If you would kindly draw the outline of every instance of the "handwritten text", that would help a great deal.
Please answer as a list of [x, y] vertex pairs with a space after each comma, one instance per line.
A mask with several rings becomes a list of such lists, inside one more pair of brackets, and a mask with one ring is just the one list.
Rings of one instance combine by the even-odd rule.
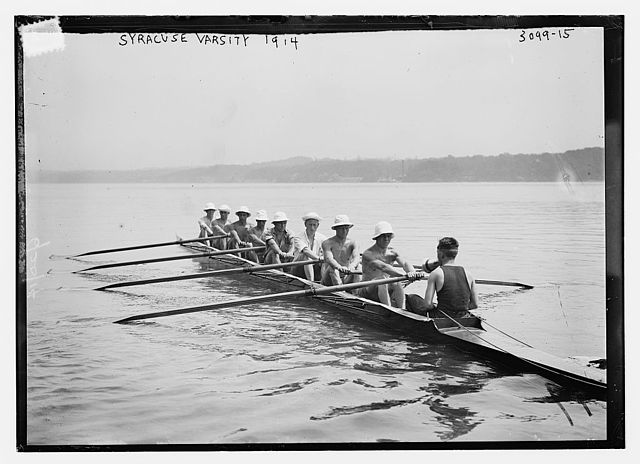
[[46, 276], [44, 274], [38, 275], [37, 264], [37, 250], [48, 245], [51, 242], [48, 242], [41, 244], [39, 238], [35, 238], [28, 241], [26, 249], [27, 255], [26, 259], [27, 263], [27, 280], [28, 287], [27, 294], [27, 298], [34, 298], [39, 292], [37, 280]]
[[202, 33], [187, 34], [185, 33], [124, 33], [119, 36], [118, 45], [122, 47], [141, 46], [179, 45], [193, 43], [197, 45], [201, 45], [223, 47], [232, 47], [245, 48], [251, 46], [265, 46], [276, 49], [283, 48], [291, 48], [298, 50], [299, 38], [295, 36], [264, 35], [264, 41], [258, 39], [261, 36], [241, 34], [224, 34]]
[[518, 42], [522, 43], [528, 41], [538, 41], [536, 42], [550, 41], [554, 39], [569, 39], [571, 36], [570, 32], [575, 30], [572, 28], [561, 28], [557, 29], [549, 29], [533, 31], [528, 32], [524, 30], [521, 30]]

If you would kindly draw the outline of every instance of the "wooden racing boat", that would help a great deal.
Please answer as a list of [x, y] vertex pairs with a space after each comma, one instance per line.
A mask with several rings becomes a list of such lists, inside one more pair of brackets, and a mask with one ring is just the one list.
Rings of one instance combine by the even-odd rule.
[[[602, 396], [606, 393], [606, 370], [583, 364], [576, 359], [558, 357], [536, 349], [500, 331], [488, 331], [483, 325], [481, 319], [474, 315], [463, 318], [433, 318], [417, 314], [363, 298], [344, 291], [339, 291], [324, 295], [314, 295], [313, 298], [333, 307], [362, 318], [369, 322], [389, 329], [413, 340], [434, 343], [443, 343], [452, 344], [464, 351], [480, 355], [520, 371], [535, 372], [564, 386]], [[251, 271], [250, 275], [278, 288], [289, 290], [300, 290], [312, 287], [323, 287], [319, 284], [276, 269]], [[250, 267], [256, 264], [238, 255], [226, 254], [217, 256], [193, 258], [199, 262], [214, 267]], [[193, 253], [203, 253], [214, 249], [200, 244], [182, 244], [183, 248]]]

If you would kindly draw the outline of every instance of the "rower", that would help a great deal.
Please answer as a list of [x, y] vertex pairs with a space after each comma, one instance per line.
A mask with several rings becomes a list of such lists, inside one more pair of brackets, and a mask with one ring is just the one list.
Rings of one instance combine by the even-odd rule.
[[[215, 235], [227, 235], [226, 227], [229, 223], [228, 216], [231, 210], [228, 205], [225, 204], [220, 206], [218, 210], [220, 217], [212, 221], [213, 230]], [[225, 250], [227, 247], [227, 238], [220, 238], [212, 241], [211, 247], [212, 246], [220, 250]]]
[[[415, 271], [414, 267], [389, 246], [391, 241], [395, 237], [391, 226], [388, 222], [382, 221], [375, 225], [372, 239], [376, 242], [362, 254], [363, 281], [382, 279], [407, 275], [411, 282], [427, 276], [423, 273]], [[403, 285], [399, 282], [390, 284], [359, 288], [354, 291], [356, 295], [394, 307], [405, 309], [405, 297]], [[400, 265], [403, 271], [393, 266], [394, 262]]]
[[[322, 255], [322, 243], [328, 238], [322, 234], [316, 232], [322, 219], [316, 212], [310, 212], [301, 217], [306, 227], [304, 231], [294, 236], [293, 242], [294, 244], [294, 261], [315, 260], [321, 259]], [[303, 277], [311, 281], [315, 281], [320, 279], [320, 264], [310, 264], [302, 266], [298, 266], [291, 268], [291, 273], [296, 276]]]
[[348, 237], [349, 230], [355, 225], [349, 221], [348, 215], [337, 215], [331, 228], [335, 231], [335, 236], [329, 238], [322, 243], [322, 250], [324, 257], [324, 261], [321, 268], [321, 283], [324, 285], [335, 285], [359, 282], [362, 276], [356, 271], [359, 271], [360, 259], [356, 241]]
[[225, 226], [226, 233], [230, 235], [227, 245], [227, 249], [234, 249], [246, 247], [250, 247], [251, 245], [249, 233], [249, 229], [253, 226], [246, 221], [251, 214], [247, 206], [241, 206], [235, 213], [238, 218], [238, 220]]
[[[268, 216], [266, 210], [257, 210], [255, 219], [257, 224], [249, 229], [249, 241], [251, 242], [251, 246], [266, 246], [265, 236], [267, 232], [265, 228], [266, 223], [268, 220]], [[256, 262], [263, 262], [265, 251], [251, 251], [247, 252], [249, 260]]]
[[[202, 217], [198, 220], [198, 224], [200, 229], [200, 233], [199, 237], [206, 237], [214, 235], [212, 221], [214, 220], [214, 216], [216, 209], [215, 204], [210, 202], [205, 205], [204, 210], [206, 215]], [[207, 240], [202, 241], [205, 245], [209, 245], [209, 241]]]
[[272, 221], [273, 227], [269, 229], [265, 235], [265, 241], [267, 248], [264, 258], [264, 264], [273, 264], [292, 261], [294, 257], [293, 252], [293, 233], [287, 229], [288, 218], [284, 212], [276, 212]]
[[[442, 312], [453, 318], [470, 317], [471, 315], [468, 310], [477, 308], [478, 297], [473, 277], [461, 266], [455, 264], [455, 260], [458, 254], [459, 244], [454, 237], [445, 237], [439, 240], [437, 248], [437, 255], [440, 266], [430, 273], [424, 300], [416, 295], [408, 295], [408, 302], [409, 310], [424, 315], [428, 312], [431, 317], [438, 317], [438, 313]], [[437, 295], [437, 308], [433, 301], [435, 295]]]

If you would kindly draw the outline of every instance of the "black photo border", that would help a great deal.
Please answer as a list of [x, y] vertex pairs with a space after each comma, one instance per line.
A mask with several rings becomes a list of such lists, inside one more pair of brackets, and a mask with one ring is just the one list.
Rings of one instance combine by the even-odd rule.
[[[596, 449], [625, 447], [624, 290], [624, 228], [623, 143], [624, 87], [624, 15], [584, 16], [268, 16], [14, 16], [16, 185], [16, 366], [16, 447], [20, 452], [118, 451], [237, 451], [352, 450], [411, 450], [434, 449], [476, 450], [481, 449]], [[27, 445], [27, 352], [26, 305], [27, 297], [26, 274], [26, 195], [24, 117], [23, 56], [20, 27], [54, 18], [58, 19], [62, 32], [83, 34], [136, 32], [141, 33], [168, 32], [202, 33], [301, 34], [352, 32], [435, 30], [525, 29], [562, 27], [601, 27], [604, 32], [604, 57], [605, 196], [606, 262], [607, 406], [607, 439], [599, 441], [473, 442], [440, 443], [436, 442], [332, 443], [189, 444], [155, 445]]]

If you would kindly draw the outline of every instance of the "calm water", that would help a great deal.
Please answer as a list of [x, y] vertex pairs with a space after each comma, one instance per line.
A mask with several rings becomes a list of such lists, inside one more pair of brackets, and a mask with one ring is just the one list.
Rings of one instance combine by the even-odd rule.
[[[576, 184], [571, 191], [561, 184], [473, 184], [368, 184], [214, 185], [160, 184], [69, 185], [33, 184], [28, 187], [27, 220], [29, 246], [27, 410], [28, 444], [253, 443], [509, 441], [606, 439], [606, 404], [602, 401], [555, 394], [554, 384], [534, 374], [521, 374], [442, 345], [419, 344], [304, 299], [164, 318], [127, 326], [112, 324], [115, 320], [135, 314], [271, 292], [244, 277], [195, 280], [130, 288], [125, 292], [96, 292], [91, 289], [109, 282], [200, 271], [202, 266], [191, 260], [118, 268], [84, 275], [70, 273], [94, 263], [173, 255], [183, 251], [169, 247], [68, 260], [56, 256], [104, 248], [173, 240], [177, 232], [185, 238], [197, 236], [196, 222], [206, 201], [259, 209], [286, 211], [293, 231], [303, 230], [301, 216], [312, 209], [325, 218], [319, 230], [329, 236], [333, 215], [346, 212], [356, 225], [350, 233], [363, 246], [370, 246], [374, 222], [389, 220], [397, 233], [392, 245], [415, 264], [434, 255], [438, 238], [453, 235], [461, 242], [459, 260], [477, 278], [524, 282], [536, 286], [528, 292], [507, 287], [480, 286], [480, 314], [492, 324], [534, 346], [557, 355], [592, 359], [605, 357], [605, 302], [604, 184]], [[415, 283], [409, 290], [423, 294], [425, 283]]]

